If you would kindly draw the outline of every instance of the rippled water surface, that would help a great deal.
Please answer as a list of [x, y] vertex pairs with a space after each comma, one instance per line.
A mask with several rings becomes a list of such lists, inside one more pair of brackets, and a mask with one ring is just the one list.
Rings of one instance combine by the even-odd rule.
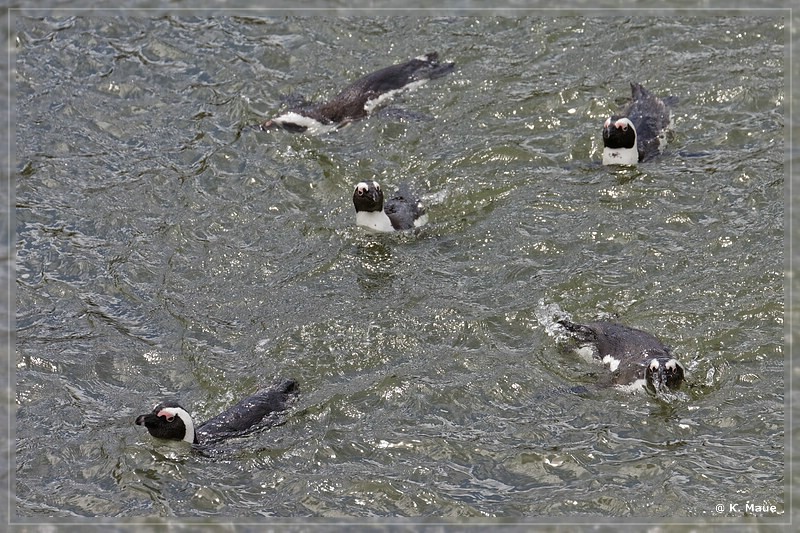
[[[784, 235], [784, 24], [781, 18], [272, 18], [89, 18], [17, 19], [17, 182], [16, 511], [22, 517], [436, 517], [741, 517], [746, 502], [775, 507], [774, 518], [784, 513], [783, 239]], [[568, 386], [591, 385], [602, 371], [565, 349], [548, 324], [559, 311], [579, 321], [609, 316], [660, 335], [691, 372], [681, 398], [670, 402], [604, 388], [581, 396], [563, 392]], [[433, 49], [458, 64], [455, 72], [397, 100], [385, 111], [328, 136], [312, 137], [254, 128], [293, 94], [323, 100], [360, 75]], [[282, 425], [204, 451], [153, 439], [132, 422], [164, 396], [178, 396], [201, 421], [282, 375], [299, 380], [301, 393]], [[634, 79], [658, 94], [676, 96], [673, 140], [664, 156], [633, 170], [599, 166], [601, 122], [624, 103]], [[403, 181], [426, 196], [431, 222], [417, 235], [372, 236], [354, 227], [353, 184], [374, 178], [390, 189]], [[739, 504], [738, 512], [714, 509], [719, 504]]]

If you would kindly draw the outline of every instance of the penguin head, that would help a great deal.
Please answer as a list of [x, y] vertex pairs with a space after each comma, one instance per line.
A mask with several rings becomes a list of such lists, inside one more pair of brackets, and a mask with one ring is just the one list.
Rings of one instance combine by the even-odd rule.
[[646, 363], [645, 378], [647, 389], [656, 393], [676, 390], [680, 387], [685, 377], [685, 372], [683, 367], [677, 359], [669, 357], [661, 357], [652, 359]]
[[375, 181], [370, 181], [366, 182], [359, 182], [356, 186], [353, 195], [353, 201], [356, 212], [378, 212], [383, 211], [384, 199], [383, 192], [379, 184]]
[[631, 120], [626, 117], [620, 117], [612, 116], [605, 121], [603, 129], [603, 140], [605, 148], [615, 149], [619, 149], [623, 148], [627, 149], [636, 148], [637, 136], [636, 130]]
[[182, 440], [191, 443], [197, 443], [194, 424], [190, 415], [185, 409], [176, 402], [172, 401], [165, 401], [155, 406], [151, 413], [143, 414], [138, 416], [135, 421], [135, 425], [144, 425], [152, 436], [159, 438], [177, 440]]

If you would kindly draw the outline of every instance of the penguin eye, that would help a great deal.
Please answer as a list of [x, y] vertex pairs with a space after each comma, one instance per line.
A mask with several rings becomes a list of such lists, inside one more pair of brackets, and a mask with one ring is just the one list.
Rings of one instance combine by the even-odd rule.
[[363, 196], [365, 192], [364, 189], [359, 188], [357, 191], [358, 196]]
[[174, 415], [170, 415], [165, 417], [166, 421], [171, 423], [174, 419]]

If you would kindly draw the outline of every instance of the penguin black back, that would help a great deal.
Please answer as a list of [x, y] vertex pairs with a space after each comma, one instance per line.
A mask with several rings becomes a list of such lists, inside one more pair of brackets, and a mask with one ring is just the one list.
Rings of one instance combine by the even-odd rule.
[[265, 130], [275, 126], [279, 126], [291, 132], [326, 131], [342, 127], [367, 115], [385, 99], [397, 92], [414, 87], [429, 80], [439, 78], [454, 70], [455, 64], [451, 62], [439, 63], [438, 52], [431, 52], [422, 56], [375, 71], [353, 82], [327, 102], [316, 104], [309, 104], [293, 108], [277, 117], [263, 122], [260, 129]]
[[217, 438], [240, 433], [249, 429], [259, 423], [272, 413], [276, 413], [285, 410], [287, 401], [292, 393], [297, 392], [297, 383], [291, 379], [286, 379], [275, 387], [261, 390], [239, 402], [230, 408], [200, 425], [197, 429], [199, 434]]

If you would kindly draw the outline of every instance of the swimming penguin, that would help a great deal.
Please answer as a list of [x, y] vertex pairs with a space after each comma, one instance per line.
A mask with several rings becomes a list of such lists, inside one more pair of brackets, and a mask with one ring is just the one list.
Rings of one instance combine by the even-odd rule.
[[266, 130], [275, 127], [281, 127], [291, 132], [322, 133], [343, 127], [351, 122], [367, 116], [371, 111], [396, 94], [404, 90], [413, 90], [431, 79], [439, 78], [454, 70], [455, 62], [439, 63], [437, 52], [431, 52], [422, 56], [374, 72], [359, 79], [348, 86], [330, 101], [320, 104], [308, 104], [291, 109], [261, 124], [261, 129]]
[[394, 195], [384, 202], [384, 193], [377, 181], [366, 181], [357, 183], [353, 195], [353, 202], [356, 212], [356, 225], [376, 233], [400, 231], [422, 226], [427, 222], [428, 218], [426, 209], [417, 196], [410, 192], [406, 185], [401, 185]]
[[656, 337], [650, 333], [613, 322], [595, 322], [584, 324], [576, 324], [567, 319], [561, 319], [556, 322], [561, 325], [579, 341], [591, 349], [593, 358], [601, 361], [609, 368], [608, 384], [634, 390], [645, 388], [654, 393], [660, 393], [678, 390], [686, 377], [684, 367]]
[[664, 101], [651, 93], [640, 84], [631, 82], [632, 100], [620, 115], [613, 115], [605, 121], [602, 132], [604, 147], [602, 158], [603, 165], [633, 165], [650, 159], [663, 151], [667, 143], [667, 132], [670, 126], [670, 113]]
[[156, 405], [151, 413], [139, 415], [135, 420], [135, 425], [144, 425], [153, 437], [185, 441], [192, 444], [204, 444], [244, 434], [249, 430], [258, 428], [257, 424], [263, 421], [268, 415], [286, 410], [289, 398], [297, 391], [297, 383], [291, 379], [286, 379], [274, 386], [260, 391], [244, 399], [220, 414], [202, 424], [196, 426], [188, 411], [175, 401], [168, 400]]

